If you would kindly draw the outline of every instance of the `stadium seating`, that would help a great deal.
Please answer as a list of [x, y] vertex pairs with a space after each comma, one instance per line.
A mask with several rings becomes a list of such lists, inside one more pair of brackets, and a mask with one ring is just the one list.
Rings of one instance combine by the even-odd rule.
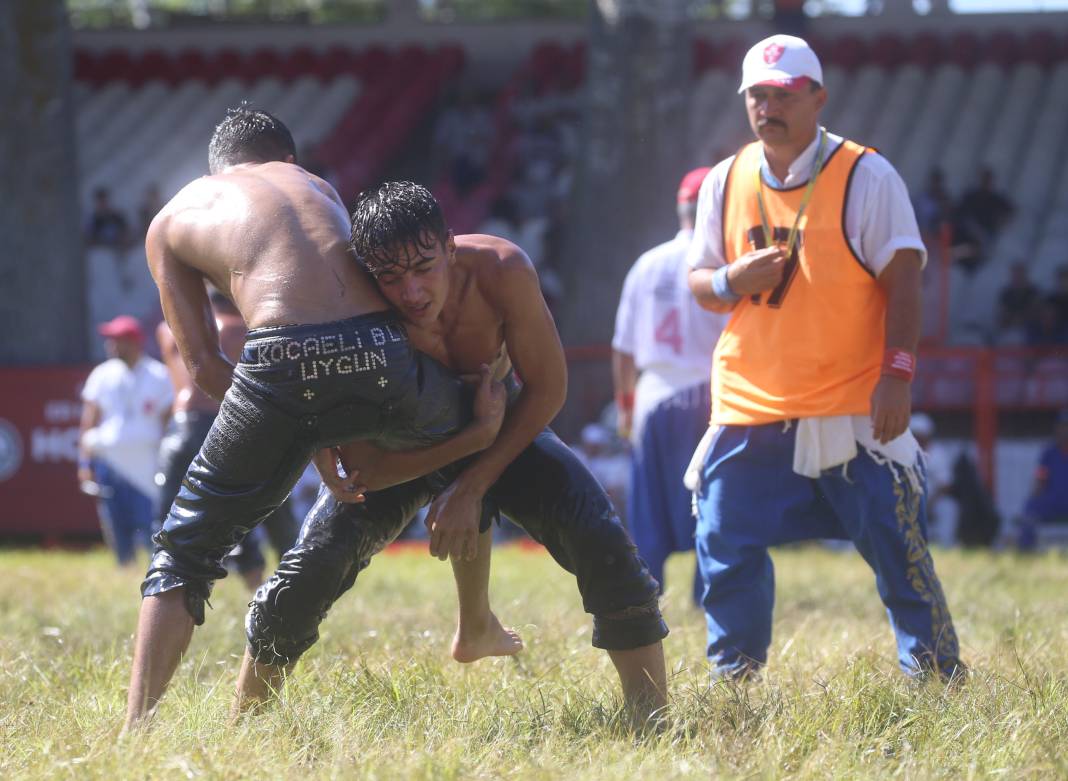
[[337, 46], [321, 53], [305, 47], [286, 51], [258, 49], [246, 54], [229, 48], [210, 52], [187, 50], [171, 55], [155, 49], [135, 55], [117, 49], [99, 54], [79, 50], [75, 59], [76, 132], [81, 203], [88, 205], [97, 186], [109, 188], [113, 205], [128, 216], [135, 239], [127, 261], [116, 260], [114, 250], [94, 249], [89, 253], [90, 309], [92, 321], [101, 321], [123, 311], [151, 320], [159, 307], [156, 292], [146, 273], [143, 252], [137, 240], [138, 210], [147, 188], [155, 186], [166, 201], [184, 184], [207, 172], [207, 146], [213, 129], [226, 110], [244, 100], [278, 114], [290, 128], [300, 152], [311, 150], [328, 168], [346, 199], [381, 175], [442, 90], [463, 66], [463, 54], [454, 46], [432, 51], [410, 46], [393, 52], [375, 46], [360, 52]]
[[[997, 185], [1018, 202], [1018, 216], [1000, 235], [990, 261], [969, 279], [953, 271], [955, 286], [950, 320], [952, 338], [964, 342], [985, 338], [965, 327], [977, 313], [986, 313], [988, 327], [1011, 260], [1029, 258], [1036, 283], [1047, 286], [1066, 257], [1062, 249], [1068, 236], [1068, 222], [1057, 217], [1068, 210], [1068, 165], [1061, 164], [1055, 146], [1068, 128], [1068, 114], [1054, 97], [1068, 93], [1068, 39], [1044, 29], [1022, 34], [925, 33], [909, 36], [886, 32], [871, 38], [844, 36], [812, 40], [823, 59], [830, 99], [823, 118], [830, 128], [877, 148], [895, 164], [910, 188], [916, 193], [934, 165], [942, 168], [949, 191], [956, 196], [974, 183], [980, 166], [993, 169]], [[78, 52], [75, 60], [80, 183], [84, 203], [95, 186], [110, 186], [116, 206], [133, 215], [146, 187], [157, 183], [164, 198], [206, 169], [206, 144], [210, 129], [225, 107], [245, 98], [275, 109], [291, 126], [300, 148], [314, 147], [347, 197], [379, 176], [463, 64], [463, 53], [456, 47], [352, 50], [338, 45], [323, 52], [309, 48], [164, 52]], [[435, 188], [473, 228], [508, 184], [514, 161], [515, 128], [510, 113], [517, 101], [571, 99], [585, 79], [585, 46], [549, 42], [538, 45], [500, 88], [490, 180], [460, 201], [445, 188]], [[693, 164], [708, 163], [731, 152], [750, 137], [745, 115], [736, 96], [736, 70], [746, 42], [735, 39], [697, 41], [694, 47], [694, 92], [686, 129]]]

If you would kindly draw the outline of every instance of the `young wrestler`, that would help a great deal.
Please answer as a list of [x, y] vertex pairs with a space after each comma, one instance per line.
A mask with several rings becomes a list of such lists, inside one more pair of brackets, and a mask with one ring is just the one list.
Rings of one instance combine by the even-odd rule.
[[[657, 587], [600, 485], [547, 426], [566, 396], [566, 368], [562, 348], [531, 263], [519, 248], [504, 239], [481, 235], [453, 237], [434, 198], [425, 188], [408, 182], [393, 182], [360, 196], [353, 217], [352, 242], [355, 253], [404, 320], [412, 343], [460, 373], [489, 363], [510, 389], [510, 405], [499, 435], [491, 446], [447, 476], [447, 486], [426, 478], [367, 494], [364, 504], [343, 504], [325, 491], [309, 516], [296, 545], [284, 556], [277, 571], [256, 594], [246, 623], [249, 645], [239, 686], [239, 704], [264, 698], [282, 682], [282, 672], [317, 640], [319, 621], [375, 554], [398, 535], [419, 507], [433, 499], [428, 519], [431, 552], [438, 557], [470, 558], [481, 548], [476, 560], [455, 565], [462, 615], [453, 654], [467, 661], [495, 652], [508, 636], [489, 611], [487, 588], [489, 560], [487, 523], [480, 539], [475, 518], [484, 503], [506, 514], [546, 548], [562, 567], [576, 575], [585, 610], [594, 616], [593, 644], [608, 652], [620, 675], [625, 699], [635, 715], [644, 718], [667, 702], [662, 639], [668, 633], [658, 608]], [[384, 481], [374, 447], [343, 446], [343, 460], [371, 490]]]
[[[285, 126], [269, 114], [244, 108], [231, 112], [216, 129], [209, 148], [210, 175], [188, 184], [153, 220], [146, 238], [147, 259], [160, 291], [163, 310], [184, 361], [197, 385], [222, 403], [216, 421], [187, 472], [161, 531], [144, 583], [127, 709], [127, 728], [139, 722], [156, 706], [203, 612], [213, 581], [227, 574], [220, 563], [232, 547], [283, 501], [314, 451], [355, 438], [383, 438], [395, 449], [436, 442], [435, 446], [404, 455], [412, 478], [483, 448], [493, 440], [499, 424], [493, 388], [485, 377], [479, 392], [481, 417], [447, 442], [460, 428], [464, 393], [460, 382], [438, 363], [415, 352], [402, 323], [348, 252], [348, 214], [331, 186], [295, 165], [294, 142]], [[250, 330], [237, 367], [222, 355], [205, 288], [205, 278], [230, 295]]]
[[[159, 506], [162, 516], [155, 522], [154, 533], [162, 526], [188, 468], [207, 436], [218, 412], [220, 403], [195, 385], [180, 355], [169, 326], [164, 320], [157, 326], [156, 335], [162, 361], [166, 367], [174, 392], [175, 400], [171, 409], [171, 418], [159, 447], [158, 476], [162, 476]], [[230, 301], [217, 291], [211, 291], [209, 301], [218, 332], [221, 352], [229, 361], [239, 361], [247, 330], [240, 314]], [[252, 592], [262, 583], [266, 564], [256, 531], [245, 538], [226, 560], [226, 565], [233, 566]], [[300, 528], [288, 505], [285, 503], [263, 521], [263, 526], [279, 556], [291, 546]]]

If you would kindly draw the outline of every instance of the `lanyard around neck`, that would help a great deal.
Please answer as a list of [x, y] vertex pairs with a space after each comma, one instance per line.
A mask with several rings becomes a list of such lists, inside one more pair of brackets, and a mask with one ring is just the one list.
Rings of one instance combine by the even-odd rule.
[[[800, 222], [814, 190], [817, 179], [822, 168], [826, 134], [823, 128], [819, 129], [819, 139], [814, 166], [803, 196], [793, 224], [789, 232], [785, 250], [785, 254], [787, 258], [791, 256], [796, 243]], [[765, 243], [765, 247], [770, 247], [774, 245], [774, 236], [768, 219], [763, 196], [762, 166], [758, 166], [756, 174], [757, 180], [757, 193], [758, 203]]]

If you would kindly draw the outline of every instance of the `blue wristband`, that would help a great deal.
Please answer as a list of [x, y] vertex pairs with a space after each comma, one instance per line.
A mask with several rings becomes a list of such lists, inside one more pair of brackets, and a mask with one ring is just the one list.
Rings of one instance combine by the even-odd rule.
[[712, 291], [716, 297], [726, 302], [737, 303], [742, 297], [734, 293], [730, 286], [727, 274], [729, 267], [725, 265], [716, 270], [712, 276]]

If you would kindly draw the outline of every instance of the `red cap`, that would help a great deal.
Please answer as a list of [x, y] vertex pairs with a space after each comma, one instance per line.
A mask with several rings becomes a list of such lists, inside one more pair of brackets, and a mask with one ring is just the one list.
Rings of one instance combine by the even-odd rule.
[[686, 174], [680, 183], [677, 196], [677, 203], [692, 203], [697, 201], [700, 188], [703, 182], [711, 170], [709, 167], [702, 167], [693, 170]]
[[139, 341], [143, 341], [144, 337], [144, 332], [138, 320], [134, 317], [127, 315], [120, 315], [109, 321], [98, 326], [98, 333], [103, 336], [109, 338], [130, 338]]

